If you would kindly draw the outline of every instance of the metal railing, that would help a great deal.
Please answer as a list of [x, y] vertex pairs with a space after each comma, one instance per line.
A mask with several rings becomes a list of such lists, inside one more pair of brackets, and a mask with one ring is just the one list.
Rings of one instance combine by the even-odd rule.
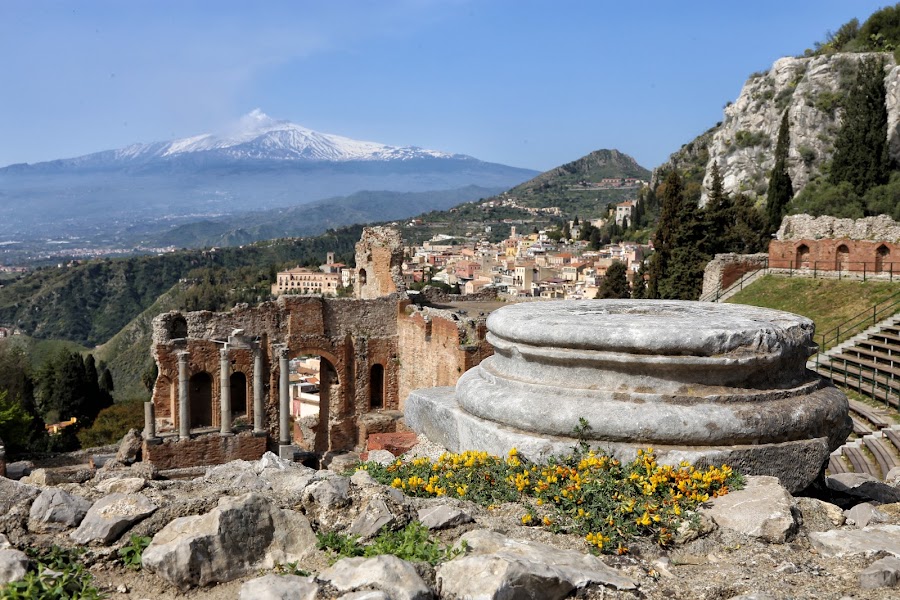
[[865, 281], [868, 277], [875, 276], [886, 277], [889, 281], [893, 280], [895, 270], [900, 277], [900, 262], [868, 261], [850, 261], [835, 259], [831, 260], [813, 261], [786, 259], [769, 259], [767, 268], [787, 270], [789, 276], [800, 274], [814, 278], [825, 277], [841, 279], [845, 277], [860, 277]]
[[875, 325], [880, 321], [894, 314], [900, 310], [900, 290], [886, 299], [851, 317], [834, 327], [818, 335], [819, 340], [819, 352], [816, 356], [823, 353], [867, 328]]
[[698, 301], [709, 302], [718, 302], [721, 297], [737, 288], [738, 291], [742, 290], [745, 284], [749, 284], [749, 280], [757, 276], [762, 271], [764, 275], [768, 268], [768, 261], [767, 259], [762, 263], [758, 267], [744, 273], [737, 281], [730, 283], [727, 287], [723, 288], [720, 283], [715, 290], [701, 296]]

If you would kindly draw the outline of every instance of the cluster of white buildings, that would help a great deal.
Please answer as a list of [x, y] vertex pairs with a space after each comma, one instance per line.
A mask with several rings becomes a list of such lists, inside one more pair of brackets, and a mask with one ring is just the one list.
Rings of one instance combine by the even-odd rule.
[[424, 281], [439, 281], [453, 286], [458, 284], [461, 293], [474, 294], [487, 287], [496, 287], [499, 296], [510, 298], [525, 298], [572, 299], [593, 298], [608, 267], [616, 260], [623, 262], [633, 279], [650, 248], [629, 242], [609, 245], [599, 250], [591, 250], [588, 242], [580, 241], [555, 243], [543, 232], [527, 235], [518, 235], [513, 227], [509, 238], [495, 245], [484, 241], [452, 246], [440, 235], [418, 247], [409, 248], [403, 267], [403, 274], [408, 286]]

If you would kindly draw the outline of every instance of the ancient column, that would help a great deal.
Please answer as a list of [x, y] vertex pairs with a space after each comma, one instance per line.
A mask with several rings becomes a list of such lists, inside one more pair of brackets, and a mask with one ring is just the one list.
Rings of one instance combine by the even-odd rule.
[[254, 350], [253, 391], [254, 434], [261, 434], [265, 432], [264, 423], [264, 393], [263, 370], [263, 358], [261, 348], [257, 347]]
[[227, 347], [220, 350], [220, 434], [227, 435], [231, 433], [231, 406], [230, 383], [230, 365]]
[[279, 443], [282, 445], [289, 445], [291, 441], [290, 421], [289, 370], [289, 365], [288, 350], [287, 346], [280, 346], [277, 351], [279, 358]]
[[190, 438], [190, 416], [189, 393], [189, 366], [188, 364], [190, 353], [186, 351], [178, 353], [179, 396], [179, 439], [184, 440]]
[[145, 428], [144, 426], [143, 436], [145, 440], [152, 440], [156, 438], [155, 415], [155, 407], [152, 400], [144, 403]]

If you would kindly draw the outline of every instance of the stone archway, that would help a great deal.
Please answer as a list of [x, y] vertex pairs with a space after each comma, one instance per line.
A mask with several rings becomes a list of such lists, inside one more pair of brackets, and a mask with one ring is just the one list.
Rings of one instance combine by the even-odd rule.
[[189, 383], [190, 423], [190, 428], [199, 428], [212, 426], [212, 378], [208, 372], [200, 372], [191, 376]]
[[835, 257], [835, 270], [840, 271], [846, 271], [850, 270], [849, 249], [846, 244], [842, 244], [837, 247]]
[[890, 264], [890, 249], [883, 244], [876, 249], [875, 264], [875, 272], [883, 272], [885, 269], [885, 264]]
[[796, 248], [796, 253], [795, 268], [810, 268], [810, 249], [806, 244], [802, 244]]

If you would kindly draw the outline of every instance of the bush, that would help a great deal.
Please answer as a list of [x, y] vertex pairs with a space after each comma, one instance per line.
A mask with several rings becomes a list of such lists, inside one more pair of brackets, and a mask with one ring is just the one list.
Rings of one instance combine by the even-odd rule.
[[752, 132], [745, 130], [738, 130], [735, 135], [735, 143], [740, 148], [746, 148], [760, 146], [768, 147], [771, 145], [771, 141], [765, 133], [760, 131], [756, 132]]
[[430, 536], [428, 528], [418, 522], [412, 522], [397, 531], [383, 531], [367, 546], [361, 545], [356, 537], [333, 532], [318, 533], [318, 549], [330, 551], [335, 559], [349, 557], [372, 557], [385, 554], [390, 554], [411, 562], [427, 562], [432, 565], [452, 559], [464, 550], [455, 550], [448, 546], [442, 545]]
[[78, 431], [77, 436], [83, 448], [95, 447], [116, 443], [132, 428], [139, 430], [143, 428], [143, 417], [144, 413], [143, 402], [130, 401], [116, 404], [100, 411], [92, 425], [88, 428]]
[[27, 573], [23, 580], [0, 586], [0, 599], [5, 600], [33, 599], [52, 600], [99, 600], [104, 597], [93, 583], [93, 577], [79, 560], [80, 554], [77, 550], [67, 550], [54, 546], [49, 549], [29, 549], [28, 553], [35, 562], [35, 568]]

